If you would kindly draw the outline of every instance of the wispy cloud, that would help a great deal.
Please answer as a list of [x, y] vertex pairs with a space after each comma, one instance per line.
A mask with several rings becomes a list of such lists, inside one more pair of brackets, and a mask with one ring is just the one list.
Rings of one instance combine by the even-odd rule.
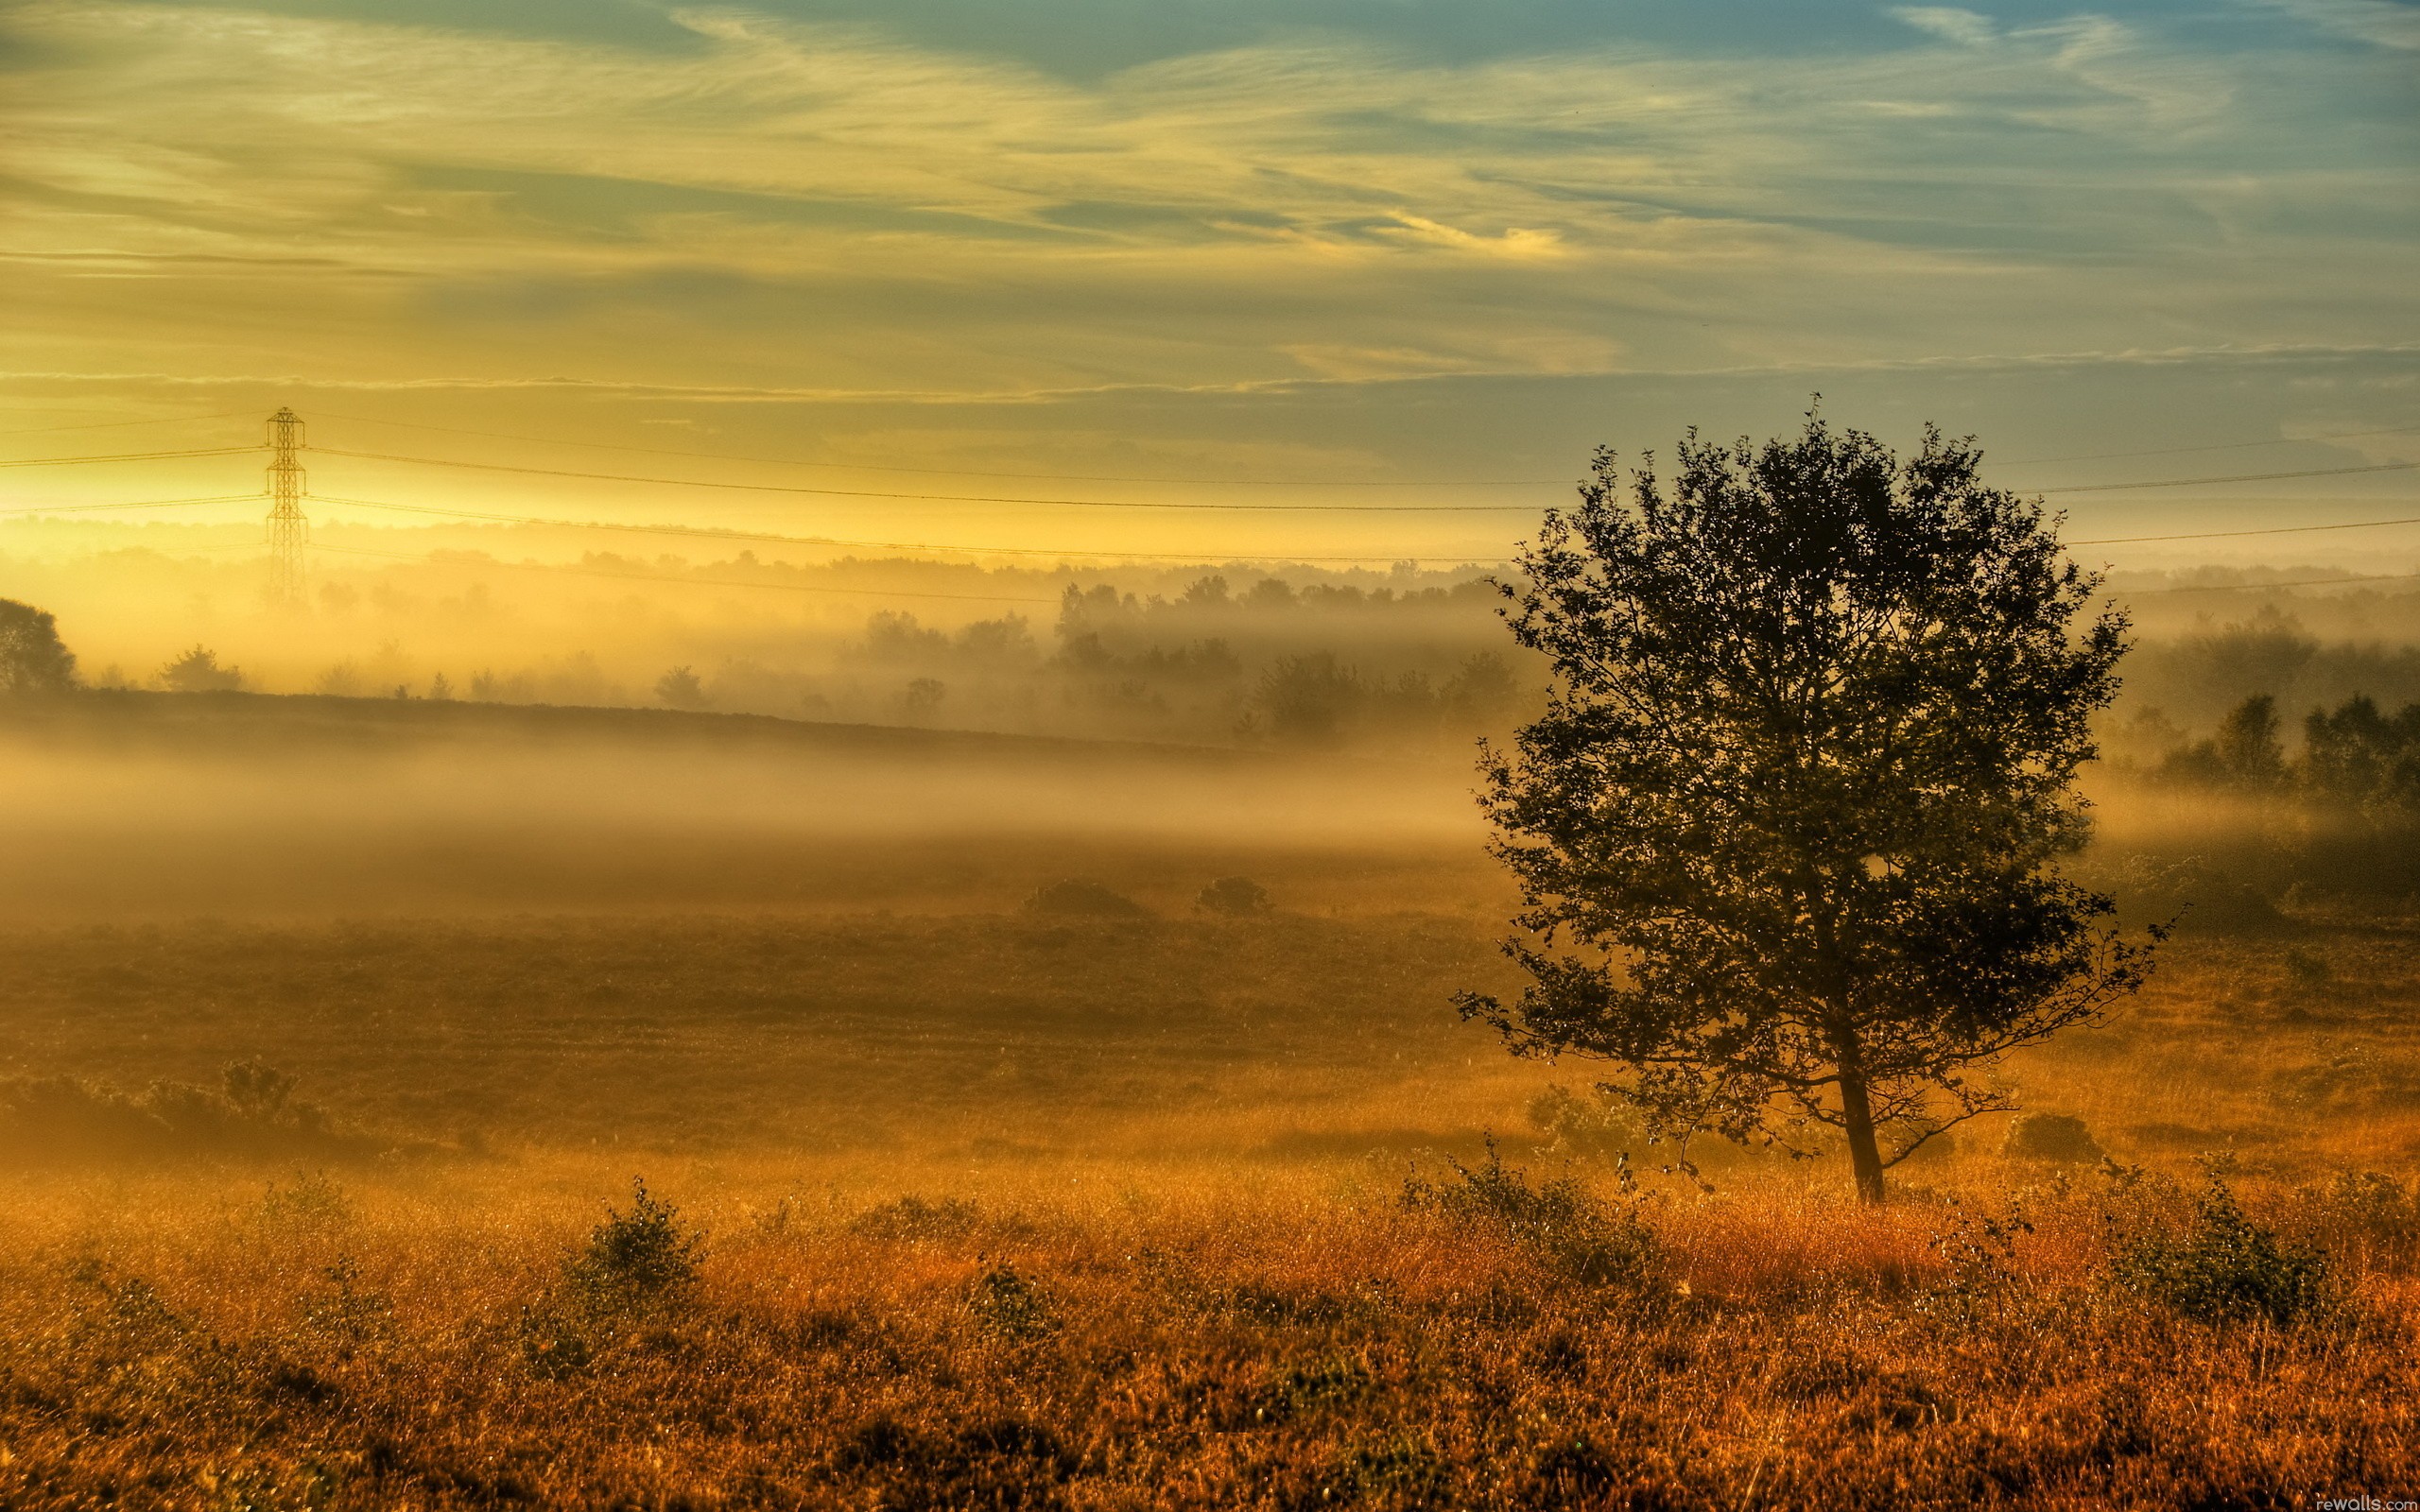
[[1965, 46], [1984, 46], [1996, 39], [1997, 31], [1990, 18], [1972, 10], [1949, 7], [1898, 7], [1890, 13], [1910, 26]]
[[2420, 6], [2397, 0], [2259, 0], [2325, 32], [2394, 49], [2420, 50]]
[[[35, 0], [8, 20], [26, 40], [5, 91], [10, 252], [42, 286], [11, 340], [30, 368], [235, 360], [374, 384], [464, 369], [818, 394], [1046, 393], [1157, 383], [1184, 392], [1326, 377], [1891, 362], [2043, 343], [2334, 340], [2410, 321], [2391, 207], [2410, 163], [2353, 158], [2310, 118], [2312, 97], [2372, 86], [2325, 57], [2229, 58], [2100, 18], [2009, 28], [1963, 8], [1902, 7], [1898, 20], [1955, 45], [1761, 59], [1618, 48], [1420, 62], [1377, 40], [1263, 43], [1073, 80], [1001, 57], [911, 46], [873, 28], [796, 23], [730, 7], [674, 12], [694, 44], [674, 50], [212, 9]], [[2273, 0], [2385, 34], [2408, 7]], [[2329, 205], [2367, 204], [2332, 231]], [[2290, 311], [2264, 291], [2292, 282]]]

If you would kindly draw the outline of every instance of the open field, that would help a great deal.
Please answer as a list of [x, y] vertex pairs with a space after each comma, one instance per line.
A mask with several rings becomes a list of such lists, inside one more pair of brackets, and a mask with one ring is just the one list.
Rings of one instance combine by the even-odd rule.
[[[1149, 811], [1125, 780], [1209, 757], [1027, 743], [1021, 822], [964, 833], [949, 803], [874, 811], [866, 796], [961, 780], [943, 737], [770, 731], [770, 740], [892, 741], [882, 789], [823, 749], [780, 760], [676, 744], [671, 760], [585, 737], [562, 752], [579, 790], [547, 794], [520, 743], [406, 750], [391, 724], [354, 753], [224, 721], [184, 757], [191, 822], [147, 830], [178, 797], [133, 782], [156, 755], [51, 733], [8, 747], [20, 778], [88, 804], [12, 816], [21, 834], [47, 825], [71, 883], [45, 901], [24, 849], [7, 868], [18, 922], [1, 936], [0, 1504], [195, 1507], [579, 1506], [2269, 1506], [2413, 1486], [2420, 1310], [2420, 913], [2318, 897], [2256, 934], [2187, 929], [2145, 994], [2118, 1016], [2008, 1065], [2030, 1108], [2080, 1115], [2115, 1164], [2006, 1158], [1998, 1120], [1904, 1167], [1889, 1210], [1851, 1210], [1841, 1161], [1700, 1150], [1712, 1193], [1651, 1168], [1626, 1193], [1608, 1132], [1551, 1120], [1550, 1087], [1585, 1091], [1588, 1068], [1515, 1063], [1445, 1003], [1455, 988], [1501, 985], [1502, 888], [1446, 818], [1373, 816], [1444, 774], [1260, 765], [1212, 812]], [[1123, 919], [1038, 917], [1018, 907], [1034, 887], [1072, 873], [1101, 878], [1151, 911]], [[127, 922], [77, 835], [149, 848]], [[1271, 916], [1213, 919], [1190, 906], [1203, 882], [1240, 872], [1270, 888]], [[715, 816], [845, 781], [856, 805], [778, 807], [769, 835]], [[630, 1197], [634, 1175], [679, 1213], [651, 1230]], [[637, 780], [679, 765], [700, 784], [674, 802]], [[395, 813], [366, 797], [399, 769], [421, 774]], [[261, 797], [308, 769], [299, 820]], [[1108, 773], [1126, 795], [1088, 815], [1080, 799]], [[1296, 834], [1327, 782], [1329, 828]], [[332, 863], [358, 846], [395, 869]]]

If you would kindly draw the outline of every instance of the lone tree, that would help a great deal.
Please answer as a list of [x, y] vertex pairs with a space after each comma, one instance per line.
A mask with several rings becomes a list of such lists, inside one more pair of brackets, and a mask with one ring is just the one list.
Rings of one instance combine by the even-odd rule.
[[61, 644], [52, 613], [17, 601], [0, 599], [0, 696], [21, 696], [66, 692], [75, 686], [76, 657]]
[[1527, 585], [1505, 587], [1505, 618], [1519, 643], [1551, 659], [1554, 696], [1510, 753], [1482, 747], [1483, 802], [1498, 832], [1491, 849], [1519, 880], [1526, 906], [1505, 949], [1533, 979], [1515, 1005], [1464, 992], [1461, 1011], [1495, 1025], [1516, 1055], [1601, 1057], [1618, 1068], [1602, 1090], [1641, 1108], [1651, 1134], [1682, 1142], [1702, 1131], [1789, 1146], [1811, 1122], [1844, 1133], [1861, 1200], [1882, 1200], [1885, 1170], [1947, 1126], [2014, 1105], [1978, 1074], [2001, 1054], [2094, 1016], [2146, 977], [2151, 952], [2101, 926], [2113, 904], [2051, 869], [2089, 833], [2072, 774], [2094, 752], [2087, 719], [2112, 699], [2128, 622], [2115, 610], [2086, 617], [2100, 579], [2066, 561], [2040, 507], [1981, 484], [1976, 446], [1927, 431], [1921, 452], [1903, 463], [1869, 435], [1832, 432], [1812, 413], [1802, 435], [1754, 447], [1684, 440], [1672, 490], [1639, 472], [1625, 505], [1613, 454], [1600, 450], [1576, 511], [1551, 513], [1521, 556]]

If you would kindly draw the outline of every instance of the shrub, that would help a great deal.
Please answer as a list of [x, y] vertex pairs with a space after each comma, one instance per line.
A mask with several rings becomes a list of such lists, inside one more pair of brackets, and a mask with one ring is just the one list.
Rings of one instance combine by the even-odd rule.
[[2173, 922], [2179, 929], [2225, 933], [2275, 933], [2292, 928], [2291, 922], [2255, 888], [2198, 856], [2166, 859], [2139, 852], [2126, 856], [2100, 884], [2115, 896], [2121, 920], [2128, 923], [2159, 924]]
[[227, 1066], [217, 1090], [163, 1079], [133, 1094], [106, 1084], [67, 1077], [0, 1079], [0, 1149], [8, 1159], [37, 1162], [97, 1160], [152, 1163], [192, 1159], [315, 1161], [367, 1159], [389, 1147], [384, 1142], [338, 1127], [323, 1109], [293, 1099], [294, 1078], [256, 1060]]
[[2206, 1323], [2260, 1317], [2281, 1326], [2322, 1310], [2330, 1299], [2329, 1278], [2324, 1258], [2310, 1250], [2286, 1247], [2273, 1230], [2252, 1222], [2222, 1179], [2214, 1174], [2189, 1222], [2178, 1232], [2154, 1231], [2134, 1239], [2114, 1259], [2111, 1278], [2120, 1287]]
[[1531, 1125], [1551, 1138], [1550, 1149], [1557, 1154], [1616, 1158], [1644, 1143], [1644, 1132], [1628, 1108], [1599, 1093], [1584, 1098], [1559, 1085], [1549, 1087], [1530, 1102], [1528, 1111]]
[[633, 1177], [631, 1207], [627, 1211], [609, 1210], [608, 1218], [593, 1230], [585, 1246], [566, 1263], [566, 1273], [576, 1292], [594, 1304], [609, 1307], [644, 1307], [676, 1299], [695, 1283], [703, 1233], [679, 1228], [677, 1208], [650, 1195], [642, 1177]]
[[975, 1228], [980, 1213], [975, 1201], [948, 1197], [933, 1203], [911, 1194], [859, 1214], [849, 1225], [851, 1231], [874, 1238], [927, 1240], [961, 1237]]
[[1034, 1338], [1053, 1331], [1057, 1325], [1046, 1297], [1038, 1289], [1005, 1263], [989, 1269], [971, 1285], [968, 1304], [987, 1331], [1003, 1337], [1018, 1339]]
[[2003, 1153], [2014, 1158], [2068, 1162], [2097, 1162], [2104, 1158], [2104, 1153], [2081, 1118], [2073, 1115], [2049, 1113], [2031, 1113], [2019, 1116], [2009, 1128]]
[[1026, 900], [1023, 909], [1029, 914], [1053, 917], [1135, 919], [1149, 917], [1149, 910], [1098, 883], [1082, 879], [1065, 879], [1040, 888]]
[[1577, 1179], [1568, 1177], [1533, 1187], [1520, 1170], [1504, 1166], [1492, 1140], [1485, 1163], [1476, 1168], [1450, 1160], [1460, 1181], [1434, 1184], [1416, 1176], [1407, 1180], [1401, 1201], [1409, 1209], [1437, 1212], [1453, 1221], [1495, 1231], [1542, 1255], [1579, 1280], [1593, 1285], [1638, 1285], [1651, 1280], [1659, 1270], [1660, 1253], [1653, 1232], [1630, 1210], [1616, 1214], [1596, 1200]]
[[685, 711], [699, 711], [707, 708], [710, 701], [701, 681], [690, 667], [684, 665], [670, 668], [655, 682], [654, 691], [658, 699], [668, 708]]
[[220, 664], [215, 652], [197, 644], [164, 665], [157, 676], [160, 683], [166, 691], [184, 693], [237, 691], [245, 685], [240, 668]]
[[1231, 917], [1256, 917], [1270, 912], [1270, 902], [1267, 890], [1252, 880], [1241, 876], [1219, 878], [1201, 889], [1196, 900], [1196, 906], [1202, 911]]
[[2354, 1241], [2376, 1257], [2409, 1261], [2420, 1247], [2420, 1188], [2377, 1171], [2341, 1174], [2309, 1201], [2316, 1226]]

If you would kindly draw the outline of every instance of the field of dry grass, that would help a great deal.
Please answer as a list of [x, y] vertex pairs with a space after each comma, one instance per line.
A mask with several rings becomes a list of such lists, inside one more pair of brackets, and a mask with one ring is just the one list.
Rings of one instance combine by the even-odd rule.
[[[6, 938], [10, 1072], [214, 1084], [223, 1062], [270, 1055], [338, 1127], [380, 1131], [372, 1145], [142, 1165], [50, 1159], [9, 1174], [0, 1233], [0, 1503], [12, 1506], [940, 1506], [2306, 1505], [2315, 1494], [2393, 1494], [2414, 1475], [2420, 1085], [2410, 918], [2342, 913], [2256, 940], [2187, 936], [2137, 1009], [2011, 1068], [2033, 1104], [2081, 1113], [2124, 1172], [2002, 1159], [1990, 1130], [1904, 1171], [1901, 1200], [1881, 1213], [1846, 1210], [1833, 1161], [1710, 1160], [1713, 1194], [1652, 1176], [1628, 1196], [1604, 1159], [1551, 1144], [1529, 1110], [1546, 1085], [1584, 1086], [1584, 1067], [1521, 1067], [1452, 1020], [1443, 990], [1495, 970], [1479, 918], [1340, 916], [1063, 923], [1015, 916], [593, 919], [48, 930]], [[591, 1238], [637, 1174], [702, 1238], [694, 1280], [650, 1292], [598, 1281]], [[2289, 1273], [2283, 1291], [2205, 1211], [2212, 1160]], [[2156, 1240], [2221, 1275], [2218, 1291], [2127, 1271], [2129, 1254]], [[1492, 1178], [1479, 1148], [1491, 1131], [1522, 1178]]]
[[[1700, 1149], [1711, 1192], [1654, 1169], [1667, 1151], [1634, 1148], [1634, 1185], [1615, 1160], [1620, 1130], [1556, 1120], [1551, 1088], [1585, 1095], [1590, 1068], [1516, 1063], [1446, 1005], [1454, 988], [1503, 986], [1501, 885], [1465, 850], [1430, 841], [1280, 847], [1229, 833], [917, 836], [888, 844], [799, 834], [735, 849], [715, 829], [596, 892], [527, 869], [484, 909], [217, 908], [181, 880], [184, 906], [107, 922], [20, 913], [0, 956], [0, 1507], [712, 1507], [2280, 1506], [2420, 1489], [2420, 911], [2308, 897], [2255, 932], [2186, 929], [2137, 1003], [2004, 1069], [2029, 1108], [2079, 1116], [2107, 1160], [2014, 1157], [1985, 1124], [1899, 1169], [1890, 1208], [1855, 1210], [1840, 1160]], [[1017, 904], [1039, 883], [1095, 874], [1151, 910], [1128, 920], [1035, 917]], [[1194, 890], [1228, 871], [1266, 884], [1277, 912], [1246, 919], [1197, 914]], [[216, 851], [179, 839], [177, 876], [202, 875]]]

